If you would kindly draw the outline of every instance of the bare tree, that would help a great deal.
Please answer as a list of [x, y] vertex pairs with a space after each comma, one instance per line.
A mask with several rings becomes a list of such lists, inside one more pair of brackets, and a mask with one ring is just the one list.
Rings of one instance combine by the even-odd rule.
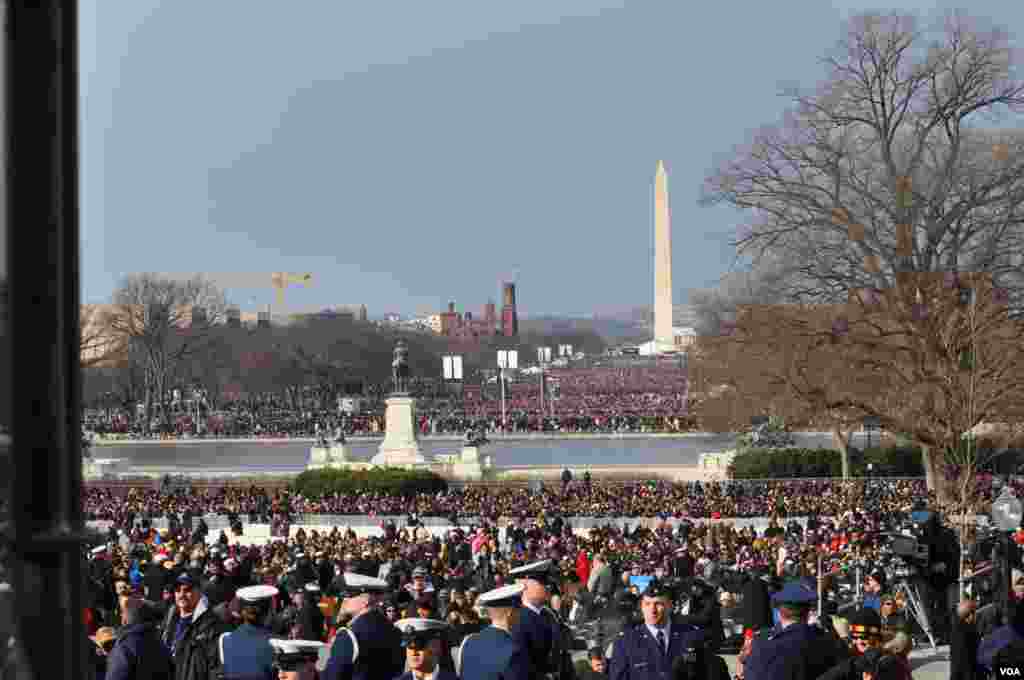
[[757, 257], [785, 251], [799, 265], [785, 287], [789, 300], [843, 303], [851, 289], [891, 287], [901, 272], [972, 271], [991, 273], [994, 283], [1008, 290], [1012, 310], [1024, 309], [1024, 229], [1024, 135], [1018, 130], [982, 129], [977, 123], [1024, 108], [1024, 83], [1017, 76], [1018, 55], [1003, 29], [984, 27], [960, 14], [947, 15], [934, 40], [909, 16], [868, 14], [852, 18], [837, 51], [824, 59], [829, 75], [814, 93], [786, 90], [794, 105], [781, 124], [764, 128], [705, 180], [703, 204], [730, 204], [751, 214], [736, 243], [741, 252]]
[[[919, 274], [902, 277], [894, 288], [856, 295], [850, 304], [830, 308], [793, 305], [773, 310], [770, 319], [741, 319], [736, 336], [721, 340], [755, 362], [754, 372], [768, 372], [782, 397], [796, 396], [819, 414], [834, 414], [853, 423], [864, 416], [878, 417], [882, 429], [907, 434], [921, 446], [930, 486], [944, 502], [972, 503], [975, 472], [985, 461], [969, 435], [981, 425], [1018, 420], [1024, 403], [1024, 346], [1020, 343], [1024, 323], [1008, 315], [1005, 291], [992, 285], [990, 277], [978, 274], [958, 276]], [[746, 378], [740, 375], [735, 383], [744, 390]]]
[[180, 281], [146, 273], [127, 276], [114, 293], [110, 316], [110, 328], [122, 337], [141, 357], [145, 378], [145, 395], [146, 430], [150, 428], [155, 398], [162, 407], [164, 423], [168, 423], [168, 380], [179, 372], [182, 363], [209, 346], [213, 329], [224, 319], [227, 305], [223, 292], [201, 277]]
[[696, 334], [700, 337], [714, 337], [719, 335], [723, 329], [732, 327], [736, 321], [738, 311], [742, 306], [778, 304], [785, 301], [785, 283], [795, 275], [796, 265], [787, 261], [785, 253], [765, 255], [752, 266], [730, 272], [722, 277], [717, 288], [695, 289], [688, 291], [688, 302], [696, 316]]
[[847, 354], [837, 351], [831, 343], [820, 343], [810, 329], [829, 329], [835, 310], [829, 305], [742, 305], [727, 334], [701, 337], [691, 354], [690, 367], [692, 393], [696, 398], [693, 408], [702, 426], [717, 431], [745, 430], [753, 416], [770, 415], [780, 417], [789, 425], [825, 427], [831, 432], [841, 457], [844, 478], [850, 474], [850, 437], [862, 424], [865, 410], [838, 402], [836, 389], [841, 385], [843, 395], [875, 399], [886, 386], [871, 373], [860, 370]]
[[80, 345], [80, 364], [83, 369], [124, 361], [127, 357], [127, 345], [126, 338], [111, 327], [112, 310], [109, 305], [87, 304], [80, 307], [81, 340]]

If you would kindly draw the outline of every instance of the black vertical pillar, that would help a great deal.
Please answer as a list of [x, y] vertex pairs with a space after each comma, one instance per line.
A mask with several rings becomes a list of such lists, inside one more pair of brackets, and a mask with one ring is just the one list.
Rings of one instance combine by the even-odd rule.
[[79, 297], [77, 0], [9, 1], [7, 5], [5, 67], [7, 179], [8, 270], [10, 281], [10, 332], [12, 340], [12, 415], [14, 541], [18, 560], [14, 578], [19, 634], [35, 678], [49, 680], [87, 677], [81, 602], [81, 455], [79, 369]]

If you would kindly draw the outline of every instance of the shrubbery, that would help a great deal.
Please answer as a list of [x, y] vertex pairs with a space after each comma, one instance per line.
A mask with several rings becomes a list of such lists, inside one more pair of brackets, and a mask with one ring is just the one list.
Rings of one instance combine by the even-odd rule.
[[423, 470], [408, 470], [400, 468], [374, 468], [367, 470], [359, 470], [324, 468], [313, 470], [307, 470], [296, 477], [291, 486], [291, 490], [308, 498], [315, 498], [336, 493], [349, 494], [362, 491], [379, 492], [401, 495], [412, 495], [422, 493], [436, 493], [447, 489], [447, 482], [434, 472]]
[[[789, 448], [785, 449], [749, 449], [738, 452], [729, 468], [730, 476], [735, 479], [831, 477], [842, 477], [841, 454], [838, 450]], [[868, 477], [867, 464], [872, 464], [871, 476], [924, 476], [924, 471], [920, 450], [912, 447], [895, 447], [886, 449], [874, 448], [861, 452], [850, 450], [851, 477]]]

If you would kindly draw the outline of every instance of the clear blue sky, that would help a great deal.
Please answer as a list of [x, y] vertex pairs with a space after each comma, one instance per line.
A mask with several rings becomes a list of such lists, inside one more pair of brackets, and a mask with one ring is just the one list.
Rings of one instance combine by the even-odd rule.
[[[839, 39], [842, 19], [863, 9], [899, 9], [928, 14], [956, 4], [906, 1], [890, 6], [811, 0], [765, 3], [743, 0], [691, 3], [674, 0], [300, 0], [287, 4], [253, 0], [81, 0], [83, 300], [105, 302], [122, 275], [138, 271], [215, 273], [233, 301], [247, 308], [273, 301], [273, 291], [225, 272], [313, 272], [314, 286], [287, 292], [288, 304], [302, 307], [365, 303], [373, 315], [440, 309], [449, 298], [474, 312], [499, 293], [500, 280], [517, 275], [521, 314], [586, 313], [650, 304], [652, 297], [651, 187], [657, 160], [664, 159], [671, 178], [675, 293], [714, 283], [731, 265], [735, 213], [695, 205], [702, 179], [717, 155], [744, 141], [750, 129], [779, 119], [785, 102], [775, 95], [782, 80], [812, 85], [825, 73], [818, 60]], [[972, 2], [968, 9], [1011, 28], [1024, 25], [1024, 2]]]

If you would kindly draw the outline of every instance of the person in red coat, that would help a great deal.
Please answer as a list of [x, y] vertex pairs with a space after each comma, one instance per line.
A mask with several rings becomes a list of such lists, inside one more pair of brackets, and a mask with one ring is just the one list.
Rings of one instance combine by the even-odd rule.
[[584, 584], [584, 585], [588, 583], [591, 569], [590, 561], [587, 552], [581, 548], [576, 559], [576, 573], [579, 578], [580, 583]]

